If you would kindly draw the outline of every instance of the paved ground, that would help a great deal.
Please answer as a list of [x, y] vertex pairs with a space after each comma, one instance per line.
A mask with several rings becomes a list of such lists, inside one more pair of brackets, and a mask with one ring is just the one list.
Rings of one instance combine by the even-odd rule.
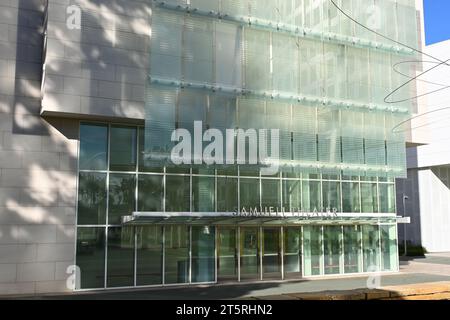
[[[75, 294], [63, 296], [47, 296], [33, 297], [30, 299], [110, 299], [125, 300], [129, 299], [162, 300], [192, 300], [225, 299], [244, 299], [250, 297], [258, 297], [297, 293], [311, 293], [332, 290], [351, 290], [367, 288], [369, 277], [361, 277], [309, 280], [293, 282], [266, 282], [254, 284], [217, 285], [212, 287], [166, 288], [136, 290], [129, 292], [117, 291], [99, 292], [84, 294]], [[450, 254], [433, 254], [423, 258], [408, 259], [401, 262], [401, 273], [381, 276], [380, 282], [382, 287], [428, 283], [434, 283], [444, 281], [450, 281]]]

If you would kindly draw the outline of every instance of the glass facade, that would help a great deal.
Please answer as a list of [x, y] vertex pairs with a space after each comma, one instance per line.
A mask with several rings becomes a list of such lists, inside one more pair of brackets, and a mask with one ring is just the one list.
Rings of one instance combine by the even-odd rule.
[[[81, 268], [81, 289], [133, 287], [233, 281], [257, 281], [398, 270], [397, 232], [395, 198], [395, 179], [406, 175], [405, 135], [392, 129], [410, 116], [413, 106], [412, 102], [387, 103], [384, 98], [404, 82], [400, 75], [392, 71], [392, 65], [414, 58], [414, 52], [406, 46], [394, 45], [349, 21], [330, 1], [285, 0], [205, 1], [170, 0], [153, 2], [151, 48], [146, 93], [144, 126], [81, 122], [80, 137], [76, 263]], [[278, 172], [265, 176], [261, 164], [237, 163], [238, 157], [245, 151], [245, 160], [249, 160], [249, 146], [237, 146], [238, 134], [227, 137], [228, 162], [209, 164], [196, 158], [177, 166], [170, 156], [175, 143], [172, 135], [177, 128], [194, 136], [191, 147], [205, 149], [204, 141], [197, 142], [194, 134], [211, 129], [256, 130], [279, 129], [279, 158], [273, 159], [279, 168]], [[384, 33], [412, 47], [417, 45], [414, 0], [378, 0], [373, 3], [382, 13]], [[367, 18], [360, 1], [337, 1], [340, 8], [358, 20]], [[272, 213], [267, 217], [243, 217], [243, 213], [258, 211]], [[306, 217], [295, 216], [285, 217], [285, 213], [307, 213]], [[139, 216], [145, 217], [141, 220], [128, 220]], [[258, 143], [258, 150], [267, 147]]]
[[[340, 175], [281, 173], [277, 176], [265, 177], [254, 171], [198, 170], [192, 168], [181, 170], [165, 167], [160, 170], [148, 170], [141, 166], [138, 155], [142, 150], [142, 144], [127, 135], [133, 145], [127, 145], [127, 159], [137, 159], [133, 169], [127, 165], [114, 167], [106, 165], [112, 162], [113, 152], [106, 151], [104, 168], [84, 169], [80, 166], [78, 200], [77, 264], [81, 269], [81, 285], [83, 289], [108, 288], [225, 281], [244, 281], [276, 279], [294, 279], [303, 277], [375, 271], [394, 271], [398, 269], [395, 220], [379, 225], [346, 225], [345, 219], [337, 226], [327, 225], [325, 221], [316, 221], [316, 225], [273, 227], [218, 225], [165, 224], [126, 226], [122, 224], [122, 218], [137, 212], [172, 213], [207, 213], [236, 212], [238, 208], [268, 207], [319, 212], [324, 209], [333, 209], [339, 214], [379, 214], [379, 221], [386, 221], [385, 215], [393, 211], [395, 185], [393, 180]], [[87, 161], [92, 153], [99, 154], [106, 145], [106, 150], [119, 150], [122, 140], [112, 138], [113, 125], [84, 123], [80, 127], [81, 132], [97, 130], [105, 132], [104, 141], [96, 140], [98, 153], [93, 146], [90, 154], [81, 154], [80, 162]], [[143, 127], [128, 127], [126, 131], [141, 136]]]
[[[225, 281], [277, 279], [291, 279], [314, 276], [376, 271], [396, 271], [398, 266], [395, 219], [384, 217], [394, 211], [394, 180], [340, 175], [312, 174], [281, 174], [265, 178], [255, 171], [198, 170], [194, 169], [180, 170], [164, 167], [160, 170], [146, 170], [140, 163], [141, 144], [130, 136], [141, 136], [143, 127], [120, 127], [123, 132], [135, 132], [127, 137], [127, 159], [137, 159], [133, 169], [127, 165], [115, 166], [108, 165], [117, 154], [105, 152], [104, 167], [80, 167], [78, 199], [77, 264], [81, 269], [81, 285], [83, 289], [108, 288]], [[261, 227], [257, 226], [213, 225], [165, 224], [127, 226], [122, 224], [122, 218], [137, 212], [172, 213], [206, 213], [235, 212], [239, 209], [267, 207], [319, 212], [324, 209], [333, 209], [339, 214], [374, 214], [382, 224], [365, 224], [349, 225], [343, 218], [340, 225], [327, 225], [326, 221], [315, 221], [315, 225]], [[100, 154], [105, 150], [119, 150], [123, 140], [113, 139], [111, 134], [117, 127], [106, 124], [83, 123], [80, 127], [81, 132], [104, 131], [103, 141], [97, 139], [90, 153], [81, 153], [80, 163], [87, 163], [92, 154]]]

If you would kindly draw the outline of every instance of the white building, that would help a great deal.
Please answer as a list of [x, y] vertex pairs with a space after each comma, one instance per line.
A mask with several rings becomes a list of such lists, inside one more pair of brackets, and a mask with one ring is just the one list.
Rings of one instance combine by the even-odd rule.
[[[406, 237], [413, 245], [421, 245], [429, 252], [439, 252], [450, 251], [450, 96], [450, 90], [445, 86], [450, 86], [450, 66], [440, 64], [437, 59], [444, 61], [450, 59], [450, 40], [423, 47], [424, 54], [422, 69], [419, 73], [434, 68], [420, 77], [417, 83], [419, 99], [417, 99], [417, 114], [408, 125], [411, 136], [410, 141], [423, 143], [408, 149], [408, 179], [397, 181], [397, 191], [398, 213], [403, 214], [403, 197], [407, 195], [405, 213], [412, 218], [411, 225], [406, 226], [407, 233]], [[403, 228], [399, 228], [400, 240], [403, 240]]]

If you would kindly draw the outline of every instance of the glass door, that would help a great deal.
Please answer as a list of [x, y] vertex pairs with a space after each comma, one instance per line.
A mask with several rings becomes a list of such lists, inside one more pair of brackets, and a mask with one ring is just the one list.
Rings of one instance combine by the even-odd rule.
[[260, 280], [259, 247], [259, 233], [258, 228], [248, 227], [244, 227], [240, 229], [240, 270], [241, 280]]
[[301, 255], [302, 257], [301, 244], [301, 227], [290, 227], [284, 229], [284, 267], [285, 277], [289, 279], [298, 278], [302, 278], [302, 262]]
[[237, 281], [238, 279], [237, 264], [237, 243], [236, 239], [237, 233], [236, 228], [219, 228], [218, 233], [217, 242], [218, 240], [217, 249], [218, 261], [217, 263], [218, 281]]
[[263, 228], [263, 245], [262, 249], [263, 265], [263, 279], [281, 279], [281, 245], [280, 228]]
[[341, 274], [341, 248], [342, 226], [326, 226], [323, 228], [324, 238], [324, 268], [325, 274]]

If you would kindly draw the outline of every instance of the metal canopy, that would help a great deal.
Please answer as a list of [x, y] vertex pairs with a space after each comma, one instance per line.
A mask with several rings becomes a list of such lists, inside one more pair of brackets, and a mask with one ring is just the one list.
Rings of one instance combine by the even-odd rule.
[[135, 212], [130, 216], [126, 216], [122, 217], [122, 225], [127, 226], [154, 225], [226, 225], [249, 226], [291, 226], [311, 224], [324, 225], [335, 225], [374, 224], [381, 223], [391, 219], [395, 220], [397, 216], [384, 214], [368, 215], [360, 214], [359, 216], [349, 215], [343, 215], [335, 217], [313, 217], [271, 216], [239, 216], [231, 213], [153, 213]]

